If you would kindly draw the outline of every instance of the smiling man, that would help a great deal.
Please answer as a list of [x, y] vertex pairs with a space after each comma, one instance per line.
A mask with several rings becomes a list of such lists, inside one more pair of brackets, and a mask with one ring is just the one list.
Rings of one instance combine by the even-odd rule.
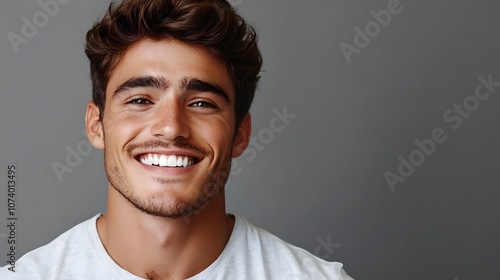
[[72, 228], [47, 245], [28, 253], [18, 261], [15, 274], [2, 268], [0, 279], [260, 279], [351, 279], [344, 271], [340, 263], [324, 261], [301, 249], [287, 243], [273, 235], [248, 223], [243, 217], [226, 214], [224, 190], [229, 174], [231, 159], [240, 156], [248, 145], [251, 132], [250, 105], [253, 99], [262, 63], [254, 32], [225, 0], [126, 0], [119, 4], [111, 6], [103, 19], [94, 25], [87, 35], [86, 53], [89, 58], [93, 88], [93, 100], [87, 105], [86, 122], [87, 134], [93, 146], [104, 150], [104, 159], [108, 185], [107, 213], [98, 215]]

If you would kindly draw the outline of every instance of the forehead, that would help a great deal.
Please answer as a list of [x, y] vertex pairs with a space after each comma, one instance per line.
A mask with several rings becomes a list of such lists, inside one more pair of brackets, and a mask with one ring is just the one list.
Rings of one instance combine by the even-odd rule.
[[145, 39], [135, 44], [127, 50], [111, 73], [106, 92], [108, 97], [123, 82], [136, 77], [153, 76], [163, 78], [174, 86], [179, 86], [187, 78], [195, 78], [209, 82], [219, 86], [228, 94], [231, 101], [234, 101], [234, 88], [231, 79], [225, 66], [222, 61], [208, 50], [204, 48], [192, 46], [173, 39], [163, 40], [157, 40]]

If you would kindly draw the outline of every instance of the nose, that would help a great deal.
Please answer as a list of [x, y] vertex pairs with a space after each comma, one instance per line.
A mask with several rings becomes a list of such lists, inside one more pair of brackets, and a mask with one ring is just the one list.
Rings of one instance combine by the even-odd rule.
[[151, 127], [151, 134], [154, 136], [167, 141], [171, 141], [185, 139], [189, 138], [190, 134], [190, 130], [188, 117], [189, 117], [185, 109], [180, 102], [173, 97], [162, 104], [157, 104], [153, 118], [153, 124]]

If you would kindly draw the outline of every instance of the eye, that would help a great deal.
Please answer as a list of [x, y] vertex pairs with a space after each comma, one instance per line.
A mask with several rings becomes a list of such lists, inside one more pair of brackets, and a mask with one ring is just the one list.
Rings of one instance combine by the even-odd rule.
[[190, 106], [194, 107], [199, 107], [212, 108], [216, 108], [218, 107], [214, 104], [210, 102], [202, 100], [200, 100], [193, 102]]
[[132, 104], [141, 105], [145, 105], [154, 104], [151, 101], [145, 98], [141, 97], [137, 97], [127, 102], [126, 104]]

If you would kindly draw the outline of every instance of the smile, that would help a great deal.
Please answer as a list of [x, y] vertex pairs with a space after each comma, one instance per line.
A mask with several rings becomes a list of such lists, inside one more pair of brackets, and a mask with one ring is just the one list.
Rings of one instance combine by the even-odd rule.
[[187, 156], [176, 155], [172, 155], [156, 154], [148, 153], [150, 154], [144, 154], [139, 156], [139, 161], [144, 164], [152, 166], [171, 167], [188, 167], [194, 165], [198, 160], [195, 158]]

